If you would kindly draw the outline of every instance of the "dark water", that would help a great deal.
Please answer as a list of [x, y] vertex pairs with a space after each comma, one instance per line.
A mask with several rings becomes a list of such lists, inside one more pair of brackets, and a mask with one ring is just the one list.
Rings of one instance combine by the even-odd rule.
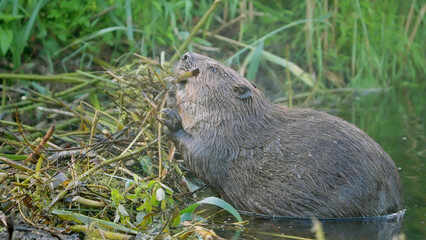
[[[402, 239], [426, 239], [426, 171], [425, 167], [426, 155], [425, 137], [424, 132], [426, 117], [426, 96], [419, 90], [399, 92], [391, 91], [384, 93], [376, 93], [365, 96], [348, 96], [339, 100], [339, 104], [325, 102], [324, 106], [315, 108], [328, 111], [334, 115], [339, 116], [361, 128], [380, 144], [391, 156], [398, 167], [403, 186], [405, 203], [407, 210], [403, 219], [399, 217], [390, 220], [372, 221], [354, 221], [350, 222], [322, 221], [326, 239], [392, 239], [396, 234]], [[315, 235], [311, 232], [312, 224], [311, 220], [277, 220], [265, 219], [243, 216], [244, 221], [249, 219], [249, 223], [242, 228], [235, 228], [224, 225], [224, 227], [216, 229], [217, 234], [227, 239], [284, 239], [275, 235], [281, 234], [312, 238], [315, 239]], [[236, 221], [229, 216], [221, 216], [222, 220], [229, 218], [229, 222]], [[335, 107], [328, 107], [325, 105], [333, 105]]]
[[410, 91], [403, 91], [396, 93], [393, 91], [389, 91], [385, 94], [376, 94], [360, 98], [352, 103], [350, 108], [340, 114], [344, 118], [358, 126], [366, 132], [382, 146], [385, 151], [389, 154], [397, 165], [403, 186], [405, 203], [407, 211], [404, 217], [402, 231], [405, 235], [407, 239], [426, 239], [426, 171], [425, 167], [426, 159], [425, 133], [426, 119], [426, 95], [421, 91], [414, 89]]
[[[325, 237], [328, 240], [334, 239], [338, 240], [342, 239], [346, 240], [373, 239], [391, 239], [395, 236], [400, 236], [403, 222], [404, 213], [399, 213], [389, 219], [363, 220], [340, 221], [332, 220], [324, 220], [320, 221], [321, 225], [322, 225]], [[248, 219], [251, 223], [239, 231], [232, 232], [222, 229], [217, 229], [218, 234], [228, 239], [251, 239], [254, 237], [257, 239], [283, 239], [283, 235], [292, 236], [296, 236], [300, 238], [306, 238], [315, 239], [315, 235], [312, 231], [313, 227], [313, 222], [309, 220], [272, 219], [263, 219], [250, 217], [246, 217], [243, 219]]]

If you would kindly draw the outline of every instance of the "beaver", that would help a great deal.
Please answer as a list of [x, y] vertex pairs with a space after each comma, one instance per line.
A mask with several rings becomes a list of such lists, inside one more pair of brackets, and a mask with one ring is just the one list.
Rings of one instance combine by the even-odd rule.
[[266, 215], [297, 217], [340, 218], [380, 216], [397, 212], [404, 209], [401, 184], [396, 167], [389, 155], [373, 140], [357, 127], [337, 117], [318, 111], [307, 109], [290, 108], [269, 102], [258, 88], [232, 69], [213, 59], [196, 53], [188, 52], [181, 57], [176, 70], [177, 74], [192, 72], [187, 79], [176, 81], [176, 90], [172, 94], [176, 101], [173, 107], [162, 109], [164, 117], [159, 121], [166, 126], [166, 135], [172, 140], [182, 156], [185, 163], [195, 175], [208, 184], [236, 209]]

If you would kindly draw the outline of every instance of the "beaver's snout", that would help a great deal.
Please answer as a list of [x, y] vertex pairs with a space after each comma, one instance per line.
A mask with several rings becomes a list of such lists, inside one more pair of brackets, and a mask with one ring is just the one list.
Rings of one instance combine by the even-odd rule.
[[192, 52], [188, 52], [184, 54], [181, 57], [180, 61], [185, 62], [193, 62], [195, 60], [196, 56], [195, 56], [196, 54]]
[[185, 61], [189, 59], [190, 57], [190, 53], [188, 53], [184, 54], [181, 58], [181, 61]]
[[178, 70], [185, 72], [188, 71], [192, 71], [195, 66], [197, 59], [196, 54], [195, 54], [191, 52], [188, 52], [183, 55], [182, 55], [178, 64]]

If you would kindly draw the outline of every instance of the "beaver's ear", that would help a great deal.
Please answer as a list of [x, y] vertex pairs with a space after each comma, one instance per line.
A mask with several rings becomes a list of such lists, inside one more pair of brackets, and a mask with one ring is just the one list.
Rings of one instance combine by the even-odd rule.
[[246, 99], [250, 97], [251, 97], [252, 93], [250, 88], [247, 86], [242, 84], [238, 84], [233, 86], [233, 90], [235, 93], [237, 98], [242, 99]]

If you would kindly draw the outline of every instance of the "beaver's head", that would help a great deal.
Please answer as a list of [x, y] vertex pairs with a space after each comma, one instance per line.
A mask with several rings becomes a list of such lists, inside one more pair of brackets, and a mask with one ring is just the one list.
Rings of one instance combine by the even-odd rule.
[[177, 75], [192, 71], [191, 77], [179, 82], [184, 85], [189, 84], [196, 89], [200, 89], [200, 93], [205, 93], [209, 95], [209, 97], [216, 98], [213, 96], [218, 96], [223, 99], [231, 100], [232, 98], [242, 100], [248, 99], [257, 95], [261, 95], [261, 92], [257, 90], [255, 86], [232, 69], [213, 59], [205, 56], [190, 52], [187, 52], [181, 56], [176, 71]]
[[271, 117], [277, 110], [274, 105], [267, 101], [261, 91], [234, 70], [215, 60], [205, 56], [189, 52], [181, 57], [177, 67], [176, 72], [183, 81], [177, 81], [176, 90], [176, 105], [182, 120], [183, 129], [191, 136], [198, 138], [213, 149], [216, 154], [220, 152], [227, 154], [235, 150], [240, 146], [245, 146], [253, 149], [261, 139], [259, 136], [266, 136], [270, 137], [274, 134], [274, 130], [268, 129], [276, 126], [273, 122], [275, 118]]

